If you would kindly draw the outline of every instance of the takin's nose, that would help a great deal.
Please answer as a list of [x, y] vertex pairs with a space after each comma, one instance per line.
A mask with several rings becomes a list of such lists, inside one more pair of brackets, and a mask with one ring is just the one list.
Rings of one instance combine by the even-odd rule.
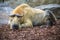
[[12, 28], [17, 30], [18, 28], [19, 30], [19, 25], [15, 24], [14, 25], [13, 23]]

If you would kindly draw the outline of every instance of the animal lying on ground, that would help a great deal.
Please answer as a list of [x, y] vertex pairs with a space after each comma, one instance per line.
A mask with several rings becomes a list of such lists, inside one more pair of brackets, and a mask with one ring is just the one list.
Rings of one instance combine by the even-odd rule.
[[54, 23], [56, 23], [56, 19], [57, 20], [54, 14], [48, 10], [44, 11], [45, 10], [36, 9], [31, 7], [27, 4], [22, 4], [18, 6], [11, 12], [11, 13], [9, 17], [10, 30], [11, 29], [19, 29], [23, 27], [31, 27], [36, 26], [45, 25], [45, 24], [49, 26], [53, 26]]

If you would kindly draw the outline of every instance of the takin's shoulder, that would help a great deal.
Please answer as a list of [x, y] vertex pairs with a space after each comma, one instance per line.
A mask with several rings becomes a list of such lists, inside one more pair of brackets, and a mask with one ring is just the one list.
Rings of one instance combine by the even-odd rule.
[[11, 12], [14, 14], [19, 14], [23, 13], [23, 10], [28, 7], [31, 7], [27, 4], [22, 4], [18, 6]]

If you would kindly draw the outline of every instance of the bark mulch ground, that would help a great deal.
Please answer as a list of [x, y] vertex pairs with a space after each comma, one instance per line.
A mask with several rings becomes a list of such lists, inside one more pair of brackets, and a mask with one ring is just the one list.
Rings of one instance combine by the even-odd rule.
[[60, 40], [60, 20], [57, 21], [58, 24], [55, 25], [51, 27], [47, 27], [41, 28], [37, 26], [32, 28], [23, 28], [19, 30], [10, 30], [8, 25], [2, 24], [0, 24], [0, 40]]

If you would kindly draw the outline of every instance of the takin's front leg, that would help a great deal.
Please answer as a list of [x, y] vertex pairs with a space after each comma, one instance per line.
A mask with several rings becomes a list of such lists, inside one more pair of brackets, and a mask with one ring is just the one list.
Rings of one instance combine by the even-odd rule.
[[19, 28], [28, 27], [33, 27], [31, 20], [27, 19], [26, 21], [19, 26]]

